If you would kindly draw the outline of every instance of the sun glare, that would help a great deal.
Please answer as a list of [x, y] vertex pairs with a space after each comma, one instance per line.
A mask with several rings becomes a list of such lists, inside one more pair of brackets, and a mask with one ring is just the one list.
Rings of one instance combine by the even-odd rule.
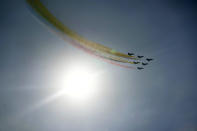
[[63, 93], [66, 97], [67, 98], [73, 102], [82, 102], [91, 100], [97, 94], [98, 90], [98, 80], [97, 82], [98, 77], [98, 73], [94, 71], [87, 68], [81, 67], [76, 67], [74, 68], [68, 70], [70, 71], [67, 71], [62, 78], [58, 80], [60, 80], [59, 83], [61, 87], [61, 89]]

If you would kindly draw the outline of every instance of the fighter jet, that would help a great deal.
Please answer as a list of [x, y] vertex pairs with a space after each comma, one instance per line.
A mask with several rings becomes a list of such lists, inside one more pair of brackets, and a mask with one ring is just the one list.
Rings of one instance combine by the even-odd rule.
[[136, 56], [139, 58], [143, 58], [145, 56]]
[[144, 65], [144, 66], [149, 64], [147, 63], [143, 63], [142, 61], [142, 65]]
[[146, 59], [148, 62], [154, 60], [152, 58], [148, 58]]
[[142, 67], [137, 67], [138, 71], [139, 70], [145, 69]]
[[135, 62], [132, 63], [137, 64], [141, 63], [139, 62], [133, 61]]
[[134, 55], [134, 53], [130, 53], [128, 52], [129, 57], [130, 56]]

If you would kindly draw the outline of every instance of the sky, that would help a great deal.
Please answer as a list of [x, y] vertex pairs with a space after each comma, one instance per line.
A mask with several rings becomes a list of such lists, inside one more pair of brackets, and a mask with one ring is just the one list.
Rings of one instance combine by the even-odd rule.
[[[72, 46], [50, 31], [46, 27], [43, 23], [36, 18], [24, 0], [0, 0], [0, 66], [0, 130], [5, 131], [74, 131], [140, 131], [144, 130], [149, 131], [193, 131], [197, 130], [197, 95], [196, 68], [197, 64], [196, 59], [197, 40], [196, 36], [197, 10], [197, 3], [193, 0], [152, 0], [148, 1], [142, 0], [47, 0], [41, 0], [44, 4], [55, 16], [74, 31], [90, 40], [94, 41], [113, 48], [122, 52], [132, 52], [156, 59], [142, 71], [127, 69], [107, 63], [80, 50]], [[87, 103], [81, 104], [70, 101], [65, 96], [54, 97], [59, 88], [59, 81], [62, 75], [81, 67], [85, 67], [98, 74], [97, 83], [98, 93]]]

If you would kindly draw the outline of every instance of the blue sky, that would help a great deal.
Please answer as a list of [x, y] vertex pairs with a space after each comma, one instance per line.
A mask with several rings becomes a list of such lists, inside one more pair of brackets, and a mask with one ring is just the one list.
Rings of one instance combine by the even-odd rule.
[[[155, 60], [144, 71], [130, 70], [108, 64], [73, 47], [49, 31], [42, 23], [37, 20], [29, 9], [25, 1], [21, 0], [17, 1], [13, 0], [1, 0], [0, 9], [0, 14], [1, 18], [0, 25], [1, 30], [0, 35], [0, 130], [7, 131], [13, 130], [20, 131], [36, 131], [40, 130], [45, 131], [112, 131], [140, 131], [144, 130], [149, 131], [192, 131], [197, 130], [196, 122], [197, 124], [196, 68], [197, 64], [196, 59], [196, 21], [196, 1], [156, 0], [149, 1], [127, 0], [59, 0], [55, 1], [51, 0], [42, 0], [46, 7], [66, 25], [81, 35], [89, 39], [113, 48], [122, 52], [132, 52], [155, 58]], [[93, 103], [85, 107], [74, 107], [68, 104], [66, 100], [58, 99], [32, 109], [36, 105], [41, 101], [52, 95], [56, 90], [55, 86], [56, 72], [62, 72], [62, 70], [67, 70], [72, 66], [79, 66], [86, 65], [90, 68], [103, 73], [99, 81], [99, 85], [102, 91], [93, 102]]]

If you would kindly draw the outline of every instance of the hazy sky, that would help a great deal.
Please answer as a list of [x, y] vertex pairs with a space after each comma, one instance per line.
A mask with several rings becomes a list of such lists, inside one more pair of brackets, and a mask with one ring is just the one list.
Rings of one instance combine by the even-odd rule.
[[[196, 94], [197, 90], [197, 69], [196, 54], [197, 44], [196, 30], [197, 16], [197, 4], [195, 1], [183, 0], [123, 0], [42, 0], [46, 7], [66, 25], [81, 35], [89, 39], [103, 44], [125, 53], [129, 51], [138, 54], [156, 58], [144, 71], [131, 70], [112, 65], [87, 54], [80, 50], [73, 47], [48, 30], [32, 13], [24, 0], [1, 0], [0, 9], [0, 108], [0, 130], [3, 131], [109, 131], [193, 131], [197, 130], [197, 98]], [[90, 103], [85, 105], [73, 105], [65, 98], [59, 98], [46, 102], [49, 97], [54, 95], [57, 90], [57, 82], [60, 77], [58, 74], [71, 69], [74, 65], [75, 69], [84, 65], [98, 72], [102, 72], [100, 77], [98, 78], [100, 91]]]

